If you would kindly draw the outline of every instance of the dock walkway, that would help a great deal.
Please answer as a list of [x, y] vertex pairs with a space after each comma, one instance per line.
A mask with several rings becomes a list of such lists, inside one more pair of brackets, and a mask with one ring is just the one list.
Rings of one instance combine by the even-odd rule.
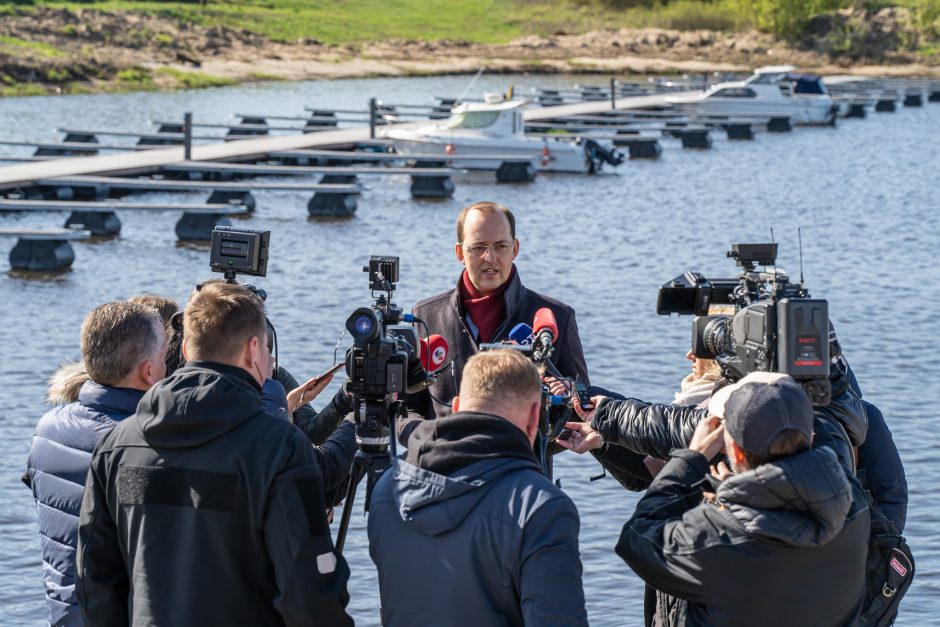
[[[152, 174], [169, 166], [183, 164], [185, 160], [183, 146], [176, 146], [130, 153], [60, 158], [16, 164], [0, 168], [0, 191], [33, 186], [44, 180], [62, 179], [68, 177], [103, 176], [114, 177]], [[262, 159], [272, 154], [298, 150], [336, 148], [370, 140], [369, 126], [364, 126], [293, 135], [256, 137], [209, 145], [192, 145], [191, 161], [207, 161], [211, 162]], [[524, 121], [539, 121], [563, 116], [599, 113], [611, 110], [610, 100], [585, 102], [544, 108], [534, 108], [524, 111]], [[664, 105], [664, 95], [617, 98], [617, 111]], [[379, 129], [414, 127], [430, 123], [426, 120], [380, 126]]]

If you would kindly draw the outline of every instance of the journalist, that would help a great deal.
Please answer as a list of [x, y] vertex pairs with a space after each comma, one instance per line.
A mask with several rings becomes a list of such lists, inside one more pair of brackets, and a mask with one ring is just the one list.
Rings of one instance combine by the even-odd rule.
[[268, 359], [263, 301], [245, 287], [211, 280], [195, 290], [185, 311], [184, 350], [188, 364], [144, 394], [136, 413], [113, 430], [96, 449], [88, 476], [79, 525], [77, 590], [85, 625], [149, 625], [198, 626], [214, 624], [352, 625], [346, 613], [348, 566], [335, 551], [329, 534], [321, 474], [309, 440], [291, 424], [268, 414], [260, 397]]
[[[800, 386], [786, 374], [755, 372], [715, 393], [708, 405], [709, 417], [698, 424], [687, 449], [674, 450], [672, 458], [637, 505], [636, 513], [624, 526], [616, 550], [623, 560], [658, 593], [651, 623], [663, 625], [788, 625], [848, 626], [856, 624], [862, 604], [869, 533], [869, 513], [834, 454], [828, 447], [813, 448], [814, 409]], [[723, 449], [730, 460], [730, 469], [723, 464], [713, 470], [720, 482], [714, 491], [708, 487], [709, 462]]]
[[554, 343], [553, 362], [562, 375], [588, 382], [588, 370], [585, 362], [574, 310], [566, 304], [528, 289], [523, 285], [514, 262], [520, 247], [515, 228], [515, 218], [510, 210], [494, 202], [479, 202], [463, 208], [457, 219], [455, 253], [464, 270], [454, 288], [416, 304], [412, 313], [426, 322], [429, 334], [440, 334], [447, 343], [453, 370], [441, 375], [430, 388], [406, 398], [410, 418], [398, 422], [398, 441], [407, 446], [408, 437], [423, 419], [431, 419], [451, 414], [450, 402], [457, 392], [467, 360], [478, 351], [479, 344], [505, 340], [519, 322], [532, 326], [535, 314], [540, 308], [549, 308], [554, 313], [559, 333]]
[[539, 374], [532, 362], [512, 349], [479, 353], [467, 361], [452, 415], [421, 423], [413, 432], [405, 459], [396, 459], [375, 485], [368, 520], [370, 554], [378, 569], [382, 623], [387, 627], [488, 625], [587, 625], [581, 579], [582, 569], [578, 547], [579, 519], [574, 503], [541, 472], [533, 448], [538, 425], [541, 390]]
[[[163, 324], [156, 310], [140, 304], [118, 301], [99, 305], [86, 316], [81, 329], [81, 363], [61, 367], [50, 381], [49, 400], [68, 401], [53, 408], [39, 420], [31, 445], [24, 479], [31, 488], [37, 506], [49, 624], [56, 626], [81, 626], [82, 619], [75, 593], [75, 549], [78, 533], [78, 519], [89, 461], [98, 442], [119, 423], [136, 411], [139, 400], [150, 387], [164, 376], [164, 358], [167, 347]], [[77, 398], [72, 399], [76, 382], [78, 386]]]

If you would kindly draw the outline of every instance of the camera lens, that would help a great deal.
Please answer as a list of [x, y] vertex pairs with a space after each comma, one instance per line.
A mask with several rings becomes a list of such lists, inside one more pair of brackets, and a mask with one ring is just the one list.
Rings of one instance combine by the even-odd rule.
[[371, 335], [374, 324], [374, 320], [372, 316], [360, 315], [354, 321], [355, 334], [361, 336]]

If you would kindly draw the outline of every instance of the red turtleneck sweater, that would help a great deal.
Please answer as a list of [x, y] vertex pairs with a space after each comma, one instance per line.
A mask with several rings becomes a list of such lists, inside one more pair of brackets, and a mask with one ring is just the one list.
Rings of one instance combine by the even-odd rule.
[[505, 283], [496, 291], [487, 295], [482, 294], [471, 282], [466, 271], [463, 272], [459, 286], [460, 293], [465, 310], [468, 314], [479, 331], [479, 342], [484, 343], [490, 342], [494, 333], [505, 317], [506, 313], [504, 294], [511, 282], [515, 273], [514, 265]]

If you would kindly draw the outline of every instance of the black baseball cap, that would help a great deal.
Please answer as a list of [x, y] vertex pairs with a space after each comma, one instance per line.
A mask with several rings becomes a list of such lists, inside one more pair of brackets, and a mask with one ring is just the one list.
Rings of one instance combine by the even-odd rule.
[[753, 455], [769, 457], [771, 444], [780, 432], [789, 429], [794, 429], [804, 434], [808, 444], [813, 430], [814, 413], [810, 399], [796, 381], [788, 375], [769, 372], [752, 372], [736, 383], [718, 390], [709, 401], [709, 413], [722, 419], [728, 433], [743, 450]]

